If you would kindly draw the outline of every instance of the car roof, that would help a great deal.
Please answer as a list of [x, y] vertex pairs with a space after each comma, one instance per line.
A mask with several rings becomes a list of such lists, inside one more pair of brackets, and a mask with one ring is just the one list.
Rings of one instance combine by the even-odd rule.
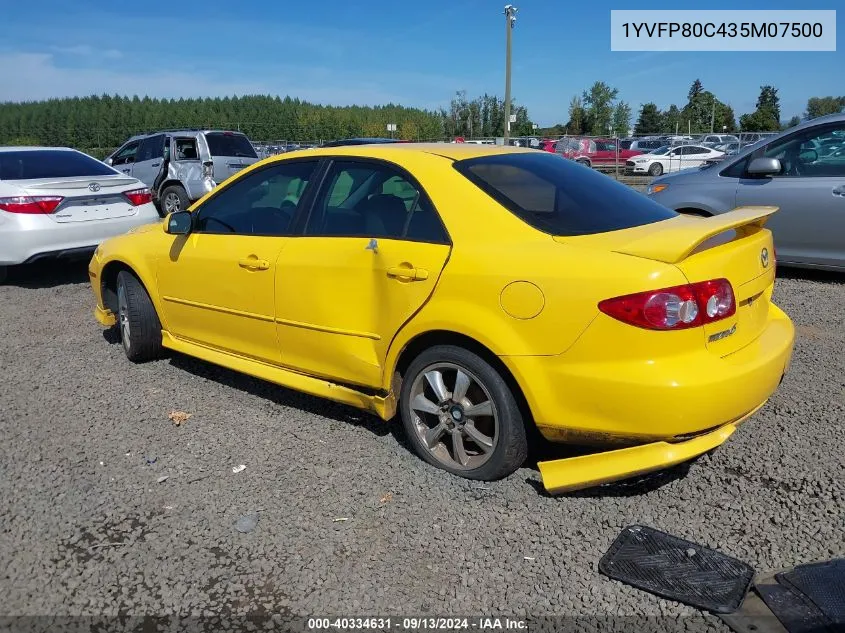
[[64, 147], [36, 146], [0, 146], [0, 152], [23, 151], [42, 151], [46, 150], [57, 151], [66, 151], [73, 152], [78, 151], [72, 148]]
[[376, 143], [331, 147], [322, 147], [300, 150], [295, 153], [295, 157], [316, 156], [352, 156], [391, 159], [414, 153], [423, 153], [440, 156], [455, 160], [511, 153], [538, 153], [537, 149], [522, 147], [498, 145], [487, 145], [459, 143]]

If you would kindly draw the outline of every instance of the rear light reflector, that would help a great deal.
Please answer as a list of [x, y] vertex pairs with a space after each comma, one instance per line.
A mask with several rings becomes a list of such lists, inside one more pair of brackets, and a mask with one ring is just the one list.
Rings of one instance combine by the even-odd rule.
[[16, 196], [0, 198], [0, 209], [11, 213], [28, 214], [50, 214], [54, 212], [64, 198], [60, 196]]
[[151, 202], [152, 198], [150, 190], [147, 188], [135, 189], [137, 190], [128, 191], [123, 194], [133, 206], [137, 206]]
[[656, 330], [676, 330], [700, 326], [732, 316], [737, 311], [732, 287], [728, 279], [715, 279], [691, 284], [622, 296], [602, 301], [597, 305], [602, 312], [620, 321], [642, 328]]

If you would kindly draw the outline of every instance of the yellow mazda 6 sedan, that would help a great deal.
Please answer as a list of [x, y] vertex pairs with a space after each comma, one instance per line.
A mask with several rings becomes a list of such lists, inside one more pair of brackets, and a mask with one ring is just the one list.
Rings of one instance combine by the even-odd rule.
[[790, 320], [771, 300], [775, 276], [775, 251], [765, 221], [776, 207], [748, 207], [706, 219], [681, 216], [605, 176], [556, 155], [528, 149], [452, 144], [383, 144], [305, 150], [261, 161], [221, 185], [189, 209], [101, 244], [88, 268], [100, 324], [119, 327], [126, 356], [136, 362], [157, 358], [167, 348], [292, 388], [369, 410], [388, 421], [398, 413], [411, 444], [423, 459], [454, 474], [485, 481], [508, 476], [525, 461], [531, 424], [549, 440], [600, 448], [579, 456], [539, 463], [545, 487], [553, 493], [599, 484], [677, 464], [715, 448], [768, 399], [787, 372], [795, 334]]

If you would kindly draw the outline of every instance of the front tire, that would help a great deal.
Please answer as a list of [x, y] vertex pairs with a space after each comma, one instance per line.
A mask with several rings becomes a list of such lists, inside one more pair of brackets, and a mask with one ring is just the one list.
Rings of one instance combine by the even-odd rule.
[[454, 474], [471, 479], [491, 481], [508, 476], [523, 464], [528, 453], [525, 424], [514, 395], [499, 372], [479, 356], [463, 348], [449, 345], [431, 347], [415, 359], [404, 374], [400, 396], [400, 408], [403, 425], [409, 441], [419, 456], [430, 464]]
[[654, 163], [649, 167], [648, 171], [649, 175], [656, 177], [663, 174], [663, 167], [661, 163]]
[[162, 353], [161, 325], [153, 304], [143, 285], [134, 275], [127, 271], [120, 271], [117, 277], [118, 326], [120, 330], [121, 340], [127, 358], [132, 362], [139, 363], [158, 358]]

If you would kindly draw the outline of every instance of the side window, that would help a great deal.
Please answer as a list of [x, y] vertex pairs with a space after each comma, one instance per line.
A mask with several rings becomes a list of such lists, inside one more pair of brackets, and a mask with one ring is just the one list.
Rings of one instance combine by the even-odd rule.
[[193, 230], [200, 233], [276, 236], [290, 235], [295, 215], [299, 208], [305, 190], [317, 166], [317, 161], [285, 161], [250, 173], [226, 186], [199, 208]]
[[179, 161], [190, 160], [198, 160], [197, 143], [195, 138], [175, 138], [173, 141], [174, 155], [173, 159]]
[[134, 142], [127, 145], [118, 152], [114, 157], [112, 163], [114, 165], [133, 164], [139, 146], [139, 142]]
[[741, 178], [744, 174], [749, 160], [745, 158], [734, 163], [719, 173], [722, 177]]
[[438, 216], [425, 195], [414, 183], [398, 170], [382, 164], [352, 161], [337, 161], [332, 165], [325, 180], [326, 185], [316, 202], [306, 227], [306, 235], [389, 238], [441, 243], [447, 241], [445, 232]]
[[696, 146], [690, 146], [686, 148], [686, 153], [692, 155], [699, 155], [709, 153], [708, 149], [702, 147]]
[[778, 140], [763, 147], [754, 152], [753, 157], [763, 156], [780, 159], [782, 166], [780, 177], [845, 177], [845, 163], [841, 155], [837, 156], [835, 151], [830, 151], [831, 147], [845, 147], [845, 121], [833, 124], [811, 128]]
[[141, 141], [135, 160], [135, 162], [141, 162], [163, 157], [165, 136], [163, 135], [156, 135], [145, 139]]

